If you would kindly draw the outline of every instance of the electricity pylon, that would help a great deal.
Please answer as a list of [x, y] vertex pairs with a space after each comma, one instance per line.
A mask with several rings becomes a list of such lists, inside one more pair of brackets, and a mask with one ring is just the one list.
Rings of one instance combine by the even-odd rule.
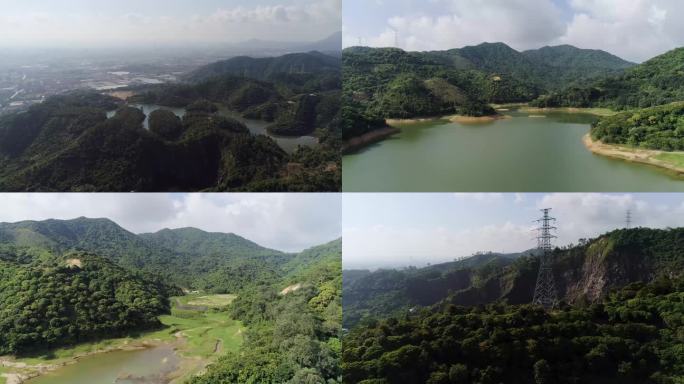
[[551, 232], [557, 228], [550, 224], [556, 219], [549, 216], [550, 208], [542, 209], [543, 217], [537, 221], [541, 225], [536, 229], [539, 233], [537, 238], [538, 242], [538, 248], [540, 252], [540, 265], [533, 298], [533, 304], [540, 305], [547, 309], [552, 309], [557, 306], [558, 302], [557, 295], [552, 267], [551, 256], [552, 250], [551, 239], [556, 238]]

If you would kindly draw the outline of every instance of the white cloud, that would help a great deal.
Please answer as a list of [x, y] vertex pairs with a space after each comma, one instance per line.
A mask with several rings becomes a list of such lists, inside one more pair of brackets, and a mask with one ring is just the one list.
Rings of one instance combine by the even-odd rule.
[[195, 193], [182, 195], [156, 194], [1, 194], [0, 198], [5, 204], [0, 216], [0, 221], [13, 222], [25, 220], [70, 219], [82, 216], [94, 218], [107, 217], [134, 233], [151, 232], [166, 228], [195, 227], [206, 231], [234, 233], [256, 242], [261, 245], [287, 251], [296, 251], [332, 240], [341, 235], [341, 200], [338, 194], [205, 194]]
[[677, 0], [638, 0], [630, 1], [608, 0], [573, 0], [571, 4], [576, 14], [568, 25], [566, 34], [558, 40], [559, 42], [576, 45], [581, 47], [603, 49], [622, 57], [637, 61], [643, 61], [678, 46], [684, 44], [684, 30], [680, 18], [684, 11], [684, 3]]
[[564, 31], [564, 26], [560, 19], [560, 12], [549, 0], [493, 0], [485, 2], [480, 0], [453, 0], [443, 1], [444, 13], [440, 15], [421, 15], [419, 9], [414, 15], [401, 15], [390, 18], [387, 22], [387, 29], [380, 34], [368, 39], [368, 46], [383, 46], [394, 45], [394, 29], [399, 32], [399, 45], [406, 50], [431, 50], [446, 49], [485, 42], [505, 41], [515, 48], [524, 49], [535, 47], [552, 37], [560, 37]]

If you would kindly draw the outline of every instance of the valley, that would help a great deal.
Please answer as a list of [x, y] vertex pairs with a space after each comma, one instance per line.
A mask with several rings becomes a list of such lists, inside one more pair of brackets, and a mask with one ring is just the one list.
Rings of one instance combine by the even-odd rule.
[[[73, 220], [54, 220], [0, 224], [0, 357], [0, 374], [5, 384], [80, 383], [196, 383], [213, 382], [212, 375], [241, 375], [243, 381], [280, 382], [304, 369], [306, 375], [317, 375], [334, 381], [340, 373], [336, 358], [340, 351], [339, 335], [341, 320], [341, 240], [293, 254], [268, 249], [233, 234], [214, 233], [188, 228], [136, 235], [125, 230], [109, 220], [80, 218]], [[316, 365], [293, 359], [293, 350], [305, 347], [314, 349], [298, 353], [299, 358], [312, 354], [318, 358]], [[279, 367], [275, 377], [271, 371], [273, 365]], [[238, 359], [240, 365], [231, 365], [231, 359]], [[285, 292], [289, 286], [299, 287]]]
[[[119, 90], [112, 97], [108, 93], [89, 90], [75, 90], [52, 96], [22, 112], [11, 113], [0, 117], [0, 189], [8, 191], [295, 191], [339, 191], [341, 187], [338, 116], [340, 87], [339, 59], [319, 52], [308, 52], [269, 58], [236, 57], [201, 67], [183, 75], [182, 81], [164, 84], [131, 86]], [[245, 68], [260, 68], [264, 71], [248, 72]]]

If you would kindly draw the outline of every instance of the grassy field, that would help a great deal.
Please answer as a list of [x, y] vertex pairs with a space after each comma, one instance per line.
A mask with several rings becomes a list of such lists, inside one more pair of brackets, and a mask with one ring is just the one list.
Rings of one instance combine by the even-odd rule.
[[[183, 377], [190, 375], [215, 358], [227, 351], [237, 351], [242, 344], [244, 328], [240, 322], [232, 319], [225, 309], [236, 297], [235, 295], [206, 295], [197, 294], [171, 298], [172, 310], [170, 315], [164, 315], [159, 318], [164, 327], [160, 330], [133, 335], [127, 337], [80, 344], [76, 346], [54, 350], [49, 353], [40, 356], [17, 359], [16, 363], [26, 363], [29, 367], [21, 369], [0, 367], [0, 373], [24, 373], [32, 371], [38, 364], [59, 365], [68, 362], [76, 357], [102, 351], [141, 347], [147, 345], [166, 343], [174, 345], [179, 355], [191, 359], [195, 364], [189, 364]], [[188, 309], [187, 305], [201, 307], [203, 309]], [[0, 377], [0, 384], [5, 384], [5, 378]], [[184, 309], [178, 309], [179, 304]]]
[[231, 304], [237, 297], [237, 295], [231, 294], [218, 294], [214, 295], [190, 295], [177, 298], [181, 303], [194, 306], [206, 306], [210, 308], [220, 308], [225, 307]]
[[680, 153], [663, 153], [655, 156], [656, 159], [670, 163], [678, 167], [684, 168], [684, 154]]

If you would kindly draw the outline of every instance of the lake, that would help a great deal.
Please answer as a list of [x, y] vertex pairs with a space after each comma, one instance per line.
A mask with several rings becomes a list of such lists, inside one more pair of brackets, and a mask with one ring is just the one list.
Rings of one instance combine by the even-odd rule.
[[165, 384], [169, 382], [167, 376], [176, 370], [180, 361], [171, 346], [158, 346], [146, 349], [134, 351], [116, 351], [92, 355], [79, 359], [77, 363], [65, 366], [39, 377], [29, 380], [25, 384]]
[[652, 166], [627, 162], [595, 155], [585, 148], [581, 140], [597, 117], [578, 113], [549, 113], [534, 115], [514, 111], [506, 113], [512, 118], [483, 123], [467, 124], [438, 120], [397, 126], [401, 131], [392, 137], [343, 158], [343, 191], [441, 192], [446, 191], [475, 192], [580, 192], [618, 191], [622, 192], [671, 191], [684, 191], [684, 180]]
[[[220, 107], [218, 111], [219, 115], [232, 118], [241, 122], [246, 126], [253, 135], [264, 135], [270, 137], [277, 142], [280, 147], [286, 152], [291, 153], [295, 151], [298, 146], [312, 147], [318, 145], [318, 138], [311, 136], [306, 136], [294, 137], [274, 135], [269, 132], [266, 128], [270, 123], [263, 121], [243, 118], [239, 113], [230, 110], [224, 107]], [[145, 129], [149, 129], [149, 115], [154, 111], [160, 109], [168, 110], [172, 112], [181, 119], [187, 114], [185, 108], [173, 108], [164, 106], [149, 104], [130, 104], [131, 107], [141, 109], [146, 116], [143, 125]], [[108, 118], [112, 118], [117, 111], [110, 111], [106, 113]]]

